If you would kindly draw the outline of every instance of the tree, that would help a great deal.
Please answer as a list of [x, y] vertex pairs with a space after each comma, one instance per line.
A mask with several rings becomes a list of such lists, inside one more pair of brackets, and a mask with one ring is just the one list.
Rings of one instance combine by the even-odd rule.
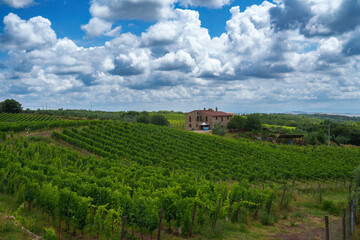
[[260, 119], [260, 115], [258, 114], [249, 114], [251, 115], [247, 115], [247, 118], [245, 128], [247, 131], [256, 130], [260, 130], [262, 128], [262, 124]]
[[6, 99], [5, 101], [1, 102], [1, 112], [14, 113], [20, 113], [22, 111], [22, 107], [20, 103], [13, 99]]
[[145, 114], [141, 114], [136, 118], [136, 122], [141, 123], [149, 124], [150, 123], [150, 119], [147, 113], [145, 116]]
[[231, 130], [238, 129], [236, 130], [240, 129], [244, 129], [246, 124], [246, 118], [242, 116], [238, 115], [236, 115], [232, 117], [227, 125], [227, 128]]
[[226, 128], [217, 123], [215, 123], [212, 129], [212, 133], [215, 135], [224, 136], [226, 135]]
[[169, 122], [163, 115], [152, 115], [150, 118], [150, 123], [155, 125], [168, 126], [169, 126], [170, 123]]

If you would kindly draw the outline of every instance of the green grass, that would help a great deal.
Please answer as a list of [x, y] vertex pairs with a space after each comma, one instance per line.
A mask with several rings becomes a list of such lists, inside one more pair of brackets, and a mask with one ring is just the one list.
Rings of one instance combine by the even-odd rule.
[[280, 129], [295, 130], [296, 128], [297, 127], [292, 127], [288, 126], [276, 125], [264, 124], [262, 125], [270, 129]]
[[[185, 114], [159, 114], [162, 115], [168, 120], [178, 120], [185, 121]], [[149, 115], [159, 115], [156, 113], [152, 113]]]
[[18, 240], [31, 239], [30, 235], [27, 233], [21, 230], [19, 226], [14, 225], [14, 223], [9, 220], [2, 218], [1, 219], [2, 216], [0, 215], [0, 240]]

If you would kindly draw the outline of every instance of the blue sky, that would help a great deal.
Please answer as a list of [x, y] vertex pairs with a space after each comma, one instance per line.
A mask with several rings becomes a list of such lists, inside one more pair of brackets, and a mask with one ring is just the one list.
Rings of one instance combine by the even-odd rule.
[[222, 110], [234, 112], [284, 112], [291, 111], [360, 113], [360, 40], [360, 2], [356, 0], [278, 0], [271, 1], [245, 0], [98, 0], [89, 1], [26, 0], [0, 0], [0, 85], [0, 101], [9, 98], [17, 99], [26, 108], [38, 109], [47, 104], [51, 109], [63, 108], [114, 110], [158, 110], [162, 109], [188, 111], [198, 108], [218, 106]]

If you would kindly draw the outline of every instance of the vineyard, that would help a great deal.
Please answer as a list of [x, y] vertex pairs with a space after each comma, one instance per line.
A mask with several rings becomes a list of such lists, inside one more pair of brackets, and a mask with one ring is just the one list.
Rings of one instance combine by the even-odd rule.
[[[68, 239], [68, 235], [62, 238], [61, 233], [81, 231], [83, 238], [119, 239], [121, 235], [121, 227], [126, 223], [127, 238], [132, 238], [155, 235], [162, 215], [161, 230], [167, 234], [172, 232], [181, 237], [196, 236], [206, 236], [211, 228], [216, 229], [216, 224], [249, 224], [249, 217], [264, 219], [269, 218], [274, 198], [283, 197], [277, 203], [277, 207], [285, 208], [291, 198], [291, 194], [282, 189], [275, 182], [287, 183], [293, 181], [335, 181], [344, 182], [350, 179], [354, 168], [360, 164], [360, 148], [297, 147], [231, 139], [180, 131], [173, 128], [137, 123], [131, 123], [108, 120], [101, 121], [75, 120], [60, 120], [53, 118], [33, 120], [34, 124], [43, 124], [46, 129], [57, 127], [50, 138], [35, 137], [16, 137], [6, 132], [23, 128], [25, 123], [30, 123], [29, 116], [16, 115], [20, 120], [13, 122], [13, 128], [1, 134], [0, 143], [0, 173], [2, 177], [1, 192], [20, 205], [25, 201], [27, 212], [42, 211], [50, 220], [46, 223], [56, 229], [59, 238]], [[65, 146], [84, 150], [89, 154], [84, 155]], [[30, 223], [25, 221], [29, 228], [33, 227]], [[15, 120], [15, 115], [7, 118]], [[26, 211], [20, 207], [17, 211]]]
[[59, 139], [94, 153], [100, 156], [123, 161], [132, 161], [145, 166], [159, 166], [175, 171], [193, 171], [211, 180], [236, 180], [247, 179], [251, 181], [258, 179], [264, 180], [279, 179], [292, 179], [294, 176], [301, 179], [344, 179], [349, 178], [354, 167], [360, 164], [360, 149], [356, 148], [347, 149], [341, 148], [314, 147], [310, 148], [294, 148], [290, 146], [282, 146], [270, 144], [259, 144], [226, 139], [219, 137], [197, 134], [151, 125], [125, 123], [105, 121], [106, 122], [96, 122], [88, 127], [70, 130], [66, 129], [62, 133], [54, 132], [53, 136]]
[[51, 128], [62, 127], [75, 126], [84, 124], [88, 124], [88, 121], [70, 120], [61, 117], [57, 117], [37, 114], [27, 114], [21, 113], [17, 114], [5, 113], [0, 113], [0, 131], [5, 132], [10, 131], [14, 132], [34, 130], [46, 128]]

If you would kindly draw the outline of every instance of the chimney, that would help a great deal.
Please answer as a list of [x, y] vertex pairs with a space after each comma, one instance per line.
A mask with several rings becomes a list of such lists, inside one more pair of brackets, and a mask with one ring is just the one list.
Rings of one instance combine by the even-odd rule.
[[204, 112], [206, 110], [205, 106], [204, 108]]
[[216, 111], [217, 113], [218, 109], [216, 106]]

